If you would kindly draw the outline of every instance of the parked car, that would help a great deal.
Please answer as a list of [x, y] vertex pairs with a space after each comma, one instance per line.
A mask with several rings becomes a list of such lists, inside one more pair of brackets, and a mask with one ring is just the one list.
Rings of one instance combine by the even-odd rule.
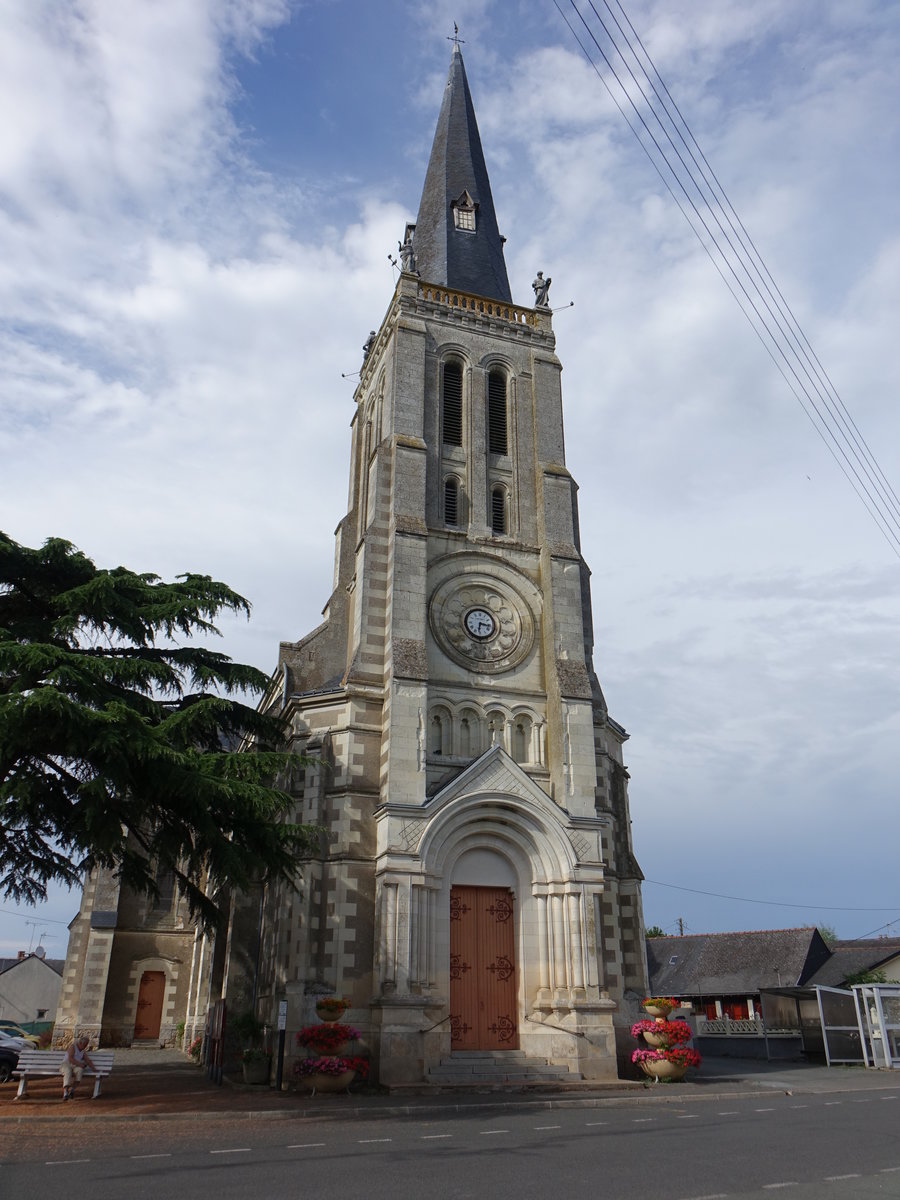
[[15, 1051], [17, 1055], [21, 1050], [33, 1048], [32, 1044], [25, 1037], [15, 1037], [0, 1031], [0, 1049], [7, 1049]]
[[0, 1046], [0, 1084], [8, 1081], [16, 1067], [18, 1059], [18, 1052], [15, 1050], [6, 1046]]
[[38, 1035], [26, 1031], [18, 1024], [10, 1020], [2, 1019], [0, 1022], [0, 1033], [13, 1037], [23, 1038], [35, 1048], [39, 1048], [40, 1044], [40, 1039]]

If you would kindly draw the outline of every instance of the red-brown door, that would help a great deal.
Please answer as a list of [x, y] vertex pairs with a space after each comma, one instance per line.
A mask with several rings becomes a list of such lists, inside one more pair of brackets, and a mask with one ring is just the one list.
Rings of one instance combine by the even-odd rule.
[[450, 920], [450, 991], [451, 1050], [509, 1050], [518, 1048], [514, 905], [512, 894], [505, 888], [456, 886], [451, 889]]
[[158, 1037], [160, 1031], [166, 980], [165, 973], [160, 971], [149, 971], [142, 974], [139, 990], [134, 1037], [138, 1040], [148, 1040]]

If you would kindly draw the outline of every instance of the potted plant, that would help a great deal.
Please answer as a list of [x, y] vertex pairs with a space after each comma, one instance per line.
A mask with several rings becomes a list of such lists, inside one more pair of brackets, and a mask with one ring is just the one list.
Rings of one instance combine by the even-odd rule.
[[641, 1020], [632, 1025], [632, 1036], [646, 1043], [632, 1053], [632, 1062], [639, 1065], [644, 1074], [657, 1081], [679, 1081], [684, 1078], [688, 1066], [699, 1067], [702, 1061], [699, 1053], [688, 1045], [692, 1036], [689, 1025], [683, 1020], [670, 1021], [663, 1018], [652, 1020]]
[[350, 1002], [342, 997], [330, 996], [317, 997], [315, 1006], [317, 1015], [322, 1022], [336, 1022], [350, 1006]]
[[651, 1017], [664, 1018], [668, 1017], [671, 1012], [679, 1007], [679, 1003], [675, 999], [664, 997], [647, 997], [642, 1002], [642, 1007]]
[[296, 1035], [296, 1045], [307, 1053], [294, 1064], [293, 1073], [300, 1085], [313, 1091], [345, 1091], [356, 1075], [367, 1079], [369, 1068], [368, 1060], [352, 1050], [360, 1037], [359, 1030], [340, 1022], [339, 1018], [349, 1006], [348, 1001], [338, 997], [327, 997], [317, 1002], [317, 1012], [320, 1016], [321, 1024], [303, 1027]]
[[313, 1092], [336, 1092], [346, 1090], [357, 1074], [364, 1079], [368, 1077], [369, 1067], [368, 1060], [360, 1056], [347, 1057], [339, 1056], [321, 1056], [316, 1055], [298, 1060], [293, 1067], [294, 1075], [302, 1084]]
[[261, 1045], [264, 1029], [262, 1024], [251, 1011], [237, 1014], [231, 1022], [231, 1031], [242, 1041], [241, 1061], [244, 1082], [250, 1084], [268, 1084], [271, 1058], [269, 1052]]

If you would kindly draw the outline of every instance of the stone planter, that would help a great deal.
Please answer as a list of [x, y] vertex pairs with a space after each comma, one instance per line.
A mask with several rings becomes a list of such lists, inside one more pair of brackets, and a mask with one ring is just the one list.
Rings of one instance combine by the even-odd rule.
[[662, 1034], [658, 1034], [645, 1030], [643, 1034], [643, 1038], [650, 1047], [658, 1048], [666, 1043], [666, 1039]]
[[336, 1023], [342, 1020], [344, 1013], [349, 1005], [337, 1010], [331, 1009], [317, 1004], [315, 1009], [317, 1018], [324, 1023]]
[[345, 1091], [353, 1080], [356, 1073], [353, 1069], [349, 1069], [337, 1075], [326, 1073], [315, 1073], [303, 1076], [300, 1080], [300, 1086], [314, 1094], [318, 1092], [325, 1093], [334, 1093]]
[[687, 1067], [664, 1059], [659, 1060], [643, 1060], [640, 1064], [642, 1071], [649, 1077], [658, 1080], [667, 1080], [675, 1082], [683, 1080], [686, 1072]]
[[244, 1083], [257, 1085], [268, 1084], [271, 1063], [270, 1056], [256, 1058], [242, 1062], [243, 1079]]
[[645, 1013], [649, 1016], [660, 1019], [666, 1018], [671, 1009], [658, 1006], [644, 1005], [643, 1008]]

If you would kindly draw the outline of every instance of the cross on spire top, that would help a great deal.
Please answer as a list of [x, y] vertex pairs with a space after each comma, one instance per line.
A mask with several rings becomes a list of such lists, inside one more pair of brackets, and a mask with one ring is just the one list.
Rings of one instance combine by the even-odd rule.
[[464, 40], [459, 38], [458, 33], [458, 26], [456, 22], [454, 22], [454, 34], [451, 38], [448, 34], [447, 40], [451, 40], [457, 48], [461, 44], [465, 44]]

